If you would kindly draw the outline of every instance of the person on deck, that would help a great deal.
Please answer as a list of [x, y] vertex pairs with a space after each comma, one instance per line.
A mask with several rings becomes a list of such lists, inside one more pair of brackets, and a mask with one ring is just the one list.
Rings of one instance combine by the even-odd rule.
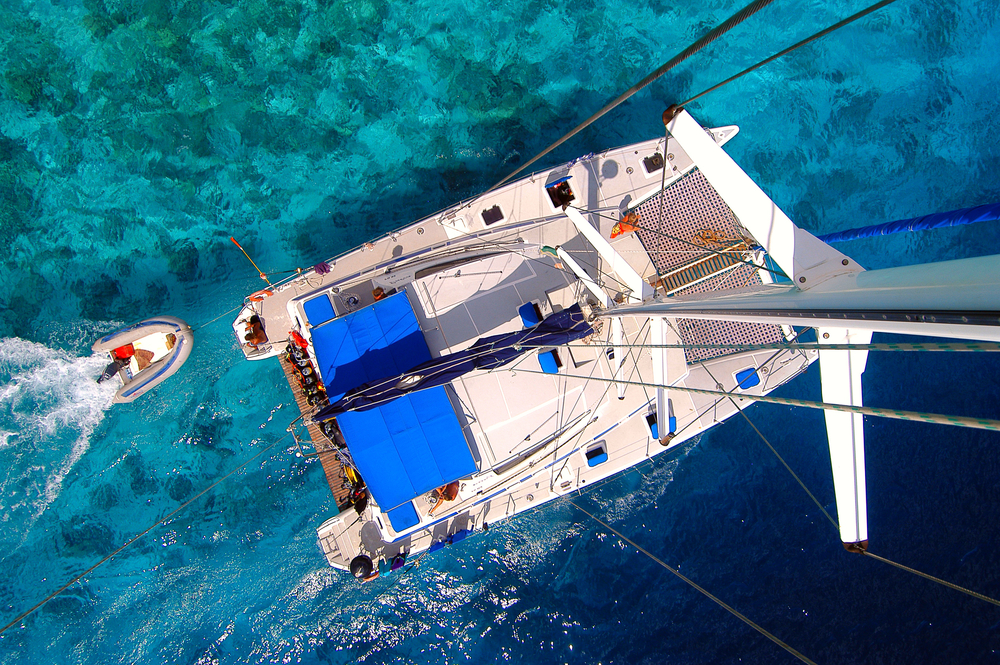
[[268, 339], [258, 315], [254, 315], [245, 323], [247, 332], [244, 338], [247, 343], [254, 347], [266, 343]]
[[435, 489], [434, 491], [437, 496], [437, 502], [434, 507], [428, 511], [428, 515], [432, 515], [443, 502], [448, 501], [453, 501], [457, 498], [460, 486], [459, 481], [454, 481], [446, 485]]

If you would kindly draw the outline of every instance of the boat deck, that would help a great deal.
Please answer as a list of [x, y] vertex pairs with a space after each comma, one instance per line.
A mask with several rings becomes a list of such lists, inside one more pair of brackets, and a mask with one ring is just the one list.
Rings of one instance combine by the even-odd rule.
[[[350, 505], [350, 491], [345, 468], [337, 454], [335, 446], [322, 432], [315, 424], [309, 423], [307, 427], [315, 453], [311, 453], [320, 459], [330, 489], [337, 503], [338, 508], [343, 509]], [[287, 355], [281, 355], [280, 364], [291, 389], [297, 405], [302, 414], [311, 413], [314, 409], [308, 403]]]
[[[378, 334], [397, 345], [410, 334], [410, 324], [390, 318], [362, 325], [385, 297], [406, 304], [431, 359], [464, 350], [481, 337], [517, 332], [565, 308], [580, 304], [588, 318], [653, 287], [661, 296], [744, 287], [770, 280], [745, 262], [757, 244], [675, 141], [659, 139], [603, 153], [517, 182], [384, 236], [326, 263], [331, 270], [309, 271], [277, 287], [273, 296], [249, 302], [233, 326], [239, 336], [245, 320], [257, 313], [271, 341], [297, 330], [309, 340], [332, 396], [363, 382], [352, 363], [386, 364]], [[458, 497], [436, 508], [435, 484], [414, 483], [411, 500], [374, 496], [361, 519], [348, 509], [346, 474], [331, 443], [315, 424], [307, 427], [342, 512], [319, 527], [319, 540], [330, 564], [344, 570], [359, 553], [384, 563], [397, 554], [440, 548], [453, 537], [575, 491], [686, 442], [737, 412], [737, 401], [673, 390], [672, 386], [732, 391], [742, 400], [768, 392], [804, 370], [816, 355], [802, 352], [741, 352], [723, 345], [781, 341], [790, 331], [771, 326], [625, 315], [619, 319], [590, 318], [595, 334], [560, 348], [529, 349], [507, 366], [455, 376], [447, 386], [452, 411], [478, 470], [458, 476]], [[336, 320], [358, 335], [359, 353], [332, 361], [319, 352], [328, 340], [340, 345]], [[344, 437], [353, 454], [373, 447], [366, 429], [351, 429], [342, 417]], [[555, 200], [554, 188], [569, 176], [578, 213], [569, 214]], [[313, 414], [291, 366], [282, 358], [282, 365], [302, 414]], [[629, 209], [639, 212], [639, 231], [611, 237], [614, 225]], [[384, 421], [386, 432], [405, 433], [412, 429], [401, 412]], [[412, 459], [419, 445], [395, 450], [415, 468], [433, 467], [429, 458]], [[394, 369], [380, 369], [366, 381], [396, 375], [415, 365], [403, 357]], [[719, 344], [710, 350], [669, 348], [655, 359], [654, 345]], [[244, 349], [250, 360], [280, 354], [273, 348]], [[379, 477], [370, 460], [360, 476]], [[736, 128], [712, 136], [722, 143]], [[377, 462], [389, 468], [396, 464], [383, 455]], [[609, 246], [594, 241], [592, 230]]]

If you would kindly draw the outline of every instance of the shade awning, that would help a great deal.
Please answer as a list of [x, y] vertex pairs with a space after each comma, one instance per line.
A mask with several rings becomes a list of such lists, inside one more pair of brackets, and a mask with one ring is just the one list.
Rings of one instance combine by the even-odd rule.
[[549, 316], [533, 327], [523, 330], [480, 338], [467, 349], [416, 364], [401, 372], [387, 375], [349, 390], [338, 400], [331, 399], [331, 404], [312, 416], [316, 422], [335, 417], [339, 414], [377, 408], [401, 397], [446, 384], [470, 371], [494, 369], [508, 364], [527, 352], [540, 348], [564, 345], [594, 333], [578, 303]]
[[[353, 459], [373, 498], [382, 510], [388, 512], [435, 488], [476, 473], [477, 466], [446, 388], [438, 387], [367, 410], [340, 414], [337, 420]], [[311, 333], [317, 367], [332, 400], [375, 378], [404, 372], [430, 359], [430, 353], [404, 291], [362, 309], [314, 328]]]

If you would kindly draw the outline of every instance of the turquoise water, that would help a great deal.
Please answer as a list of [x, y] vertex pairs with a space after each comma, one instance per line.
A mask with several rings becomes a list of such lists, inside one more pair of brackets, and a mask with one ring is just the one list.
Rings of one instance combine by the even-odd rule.
[[[276, 364], [243, 362], [224, 315], [261, 282], [229, 240], [231, 234], [271, 274], [308, 265], [486, 188], [735, 10], [729, 2], [636, 5], [605, 0], [526, 2], [147, 2], [10, 0], [0, 8], [0, 216], [0, 524], [0, 618], [7, 622], [258, 452], [266, 453], [0, 637], [0, 662], [615, 663], [792, 662], [788, 656], [564, 502], [552, 504], [424, 559], [406, 574], [361, 587], [324, 565], [314, 530], [335, 509], [319, 466], [298, 456], [283, 434], [296, 409]], [[818, 233], [1000, 200], [997, 91], [1000, 8], [989, 2], [900, 2], [691, 106], [701, 123], [741, 125], [728, 151], [798, 223]], [[699, 446], [611, 480], [578, 499], [632, 538], [818, 662], [996, 662], [1000, 611], [841, 549], [835, 532], [744, 423], [733, 421], [710, 433]], [[866, 422], [872, 551], [994, 596], [1000, 595], [1000, 436], [872, 420]], [[777, 2], [551, 155], [547, 163], [662, 134], [662, 109], [864, 6]], [[864, 381], [869, 404], [997, 418], [1000, 361], [985, 356], [872, 356]], [[194, 352], [181, 373], [136, 404], [109, 407], [112, 389], [92, 383], [102, 364], [88, 349], [98, 335], [162, 311], [200, 327]], [[1000, 227], [976, 226], [841, 245], [867, 268], [995, 253]], [[756, 405], [749, 415], [822, 501], [834, 504], [821, 415]], [[785, 394], [819, 399], [818, 374], [812, 371]]]

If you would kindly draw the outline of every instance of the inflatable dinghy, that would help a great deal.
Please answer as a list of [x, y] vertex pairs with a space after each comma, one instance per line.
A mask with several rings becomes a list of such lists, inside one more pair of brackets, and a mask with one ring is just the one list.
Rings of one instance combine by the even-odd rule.
[[160, 316], [129, 325], [94, 342], [93, 351], [108, 353], [111, 361], [97, 382], [108, 380], [117, 375], [123, 384], [114, 397], [114, 403], [131, 402], [174, 374], [189, 357], [193, 343], [192, 329], [182, 320], [169, 316]]

